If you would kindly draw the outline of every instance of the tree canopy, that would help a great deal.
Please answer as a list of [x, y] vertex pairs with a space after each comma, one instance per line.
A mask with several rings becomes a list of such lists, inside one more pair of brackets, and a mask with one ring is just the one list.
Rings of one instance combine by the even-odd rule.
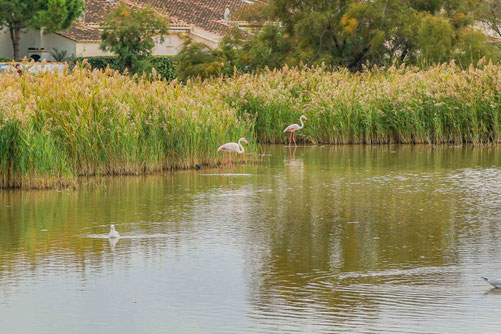
[[235, 68], [240, 71], [251, 71], [264, 67], [275, 68], [285, 65], [318, 65], [339, 66], [346, 67], [353, 71], [361, 70], [364, 65], [386, 65], [395, 63], [420, 64], [441, 63], [456, 59], [463, 67], [476, 62], [483, 57], [498, 61], [501, 57], [500, 43], [494, 43], [483, 33], [477, 29], [479, 19], [495, 31], [499, 26], [499, 15], [494, 15], [499, 9], [499, 0], [331, 0], [311, 0], [307, 1], [289, 0], [258, 0], [255, 5], [245, 8], [240, 15], [241, 19], [255, 21], [265, 26], [256, 34], [241, 34], [233, 32], [224, 38], [217, 49], [213, 51], [213, 56], [225, 64], [222, 73], [231, 74]]
[[182, 81], [186, 81], [188, 78], [198, 76], [203, 79], [211, 76], [220, 74], [220, 72], [224, 65], [221, 58], [214, 54], [207, 45], [199, 42], [193, 42], [188, 38], [184, 43], [180, 53], [177, 58], [176, 65], [176, 77]]
[[295, 41], [293, 51], [295, 60], [310, 64], [324, 63], [344, 66], [357, 71], [364, 63], [381, 64], [390, 63], [396, 59], [410, 62], [418, 58], [430, 62], [442, 62], [452, 59], [456, 48], [460, 46], [461, 37], [474, 22], [473, 8], [484, 0], [374, 0], [370, 1], [350, 0], [334, 0], [330, 1], [316, 0], [307, 1], [285, 0], [268, 0], [263, 8], [269, 13], [269, 20], [280, 21], [284, 27], [284, 35]]
[[101, 36], [102, 40], [101, 49], [113, 52], [117, 55], [122, 67], [134, 72], [144, 70], [148, 64], [148, 57], [152, 55], [152, 50], [155, 45], [155, 39], [163, 40], [162, 36], [168, 33], [168, 23], [167, 18], [156, 14], [154, 10], [150, 7], [139, 8], [135, 7], [130, 7], [121, 2], [112, 12], [106, 16], [101, 25], [103, 31]]

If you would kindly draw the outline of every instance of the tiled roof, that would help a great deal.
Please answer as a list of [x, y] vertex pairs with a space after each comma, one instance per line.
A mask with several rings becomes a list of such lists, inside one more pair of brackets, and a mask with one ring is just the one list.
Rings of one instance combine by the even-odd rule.
[[[225, 8], [230, 9], [230, 14], [234, 15], [240, 8], [247, 4], [242, 0], [124, 0], [129, 5], [135, 5], [139, 7], [143, 7], [148, 5], [152, 7], [161, 15], [168, 17], [170, 26], [175, 27], [186, 26], [197, 27], [202, 29], [222, 36], [231, 27], [223, 21]], [[83, 21], [76, 21], [72, 27], [64, 31], [58, 32], [58, 34], [78, 42], [100, 42], [101, 31], [97, 28], [106, 15], [113, 9], [117, 2], [110, 2], [106, 0], [86, 0], [86, 12]]]
[[129, 2], [141, 5], [149, 5], [164, 13], [169, 17], [179, 19], [193, 26], [218, 34], [224, 34], [230, 26], [224, 23], [223, 18], [226, 7], [230, 10], [230, 14], [234, 14], [239, 9], [247, 3], [241, 0], [129, 0]]
[[95, 25], [99, 25], [105, 16], [113, 9], [117, 2], [110, 2], [106, 0], [86, 0], [86, 8], [84, 20], [85, 24]]
[[57, 34], [61, 35], [71, 40], [78, 42], [101, 42], [101, 32], [99, 29], [87, 26], [79, 22], [74, 22], [72, 27], [66, 30], [57, 32]]

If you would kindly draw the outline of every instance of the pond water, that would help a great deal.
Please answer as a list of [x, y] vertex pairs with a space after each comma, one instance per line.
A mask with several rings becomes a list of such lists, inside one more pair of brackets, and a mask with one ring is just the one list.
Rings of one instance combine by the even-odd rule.
[[[222, 176], [220, 169], [205, 169], [145, 177], [118, 177], [102, 180], [100, 184], [81, 190], [0, 191], [0, 333], [351, 333], [355, 332], [416, 333], [500, 333], [501, 289], [493, 291], [480, 275], [501, 279], [501, 147], [359, 146], [336, 146], [298, 147], [294, 153], [284, 146], [268, 146], [261, 149], [259, 162], [234, 165], [235, 176]], [[115, 243], [106, 238], [111, 223], [123, 236]]]

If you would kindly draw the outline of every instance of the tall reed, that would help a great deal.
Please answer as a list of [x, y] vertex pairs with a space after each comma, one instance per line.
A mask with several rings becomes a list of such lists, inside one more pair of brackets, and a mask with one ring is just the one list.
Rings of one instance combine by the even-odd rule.
[[300, 115], [305, 114], [308, 118], [305, 128], [298, 133], [298, 137], [307, 142], [320, 143], [342, 144], [360, 143], [371, 144], [394, 143], [476, 143], [499, 142], [501, 138], [501, 66], [488, 63], [465, 71], [451, 63], [423, 70], [407, 67], [376, 68], [362, 73], [354, 74], [344, 70], [329, 72], [320, 67], [302, 70], [285, 68], [256, 75], [243, 75], [227, 83], [234, 88], [228, 99], [231, 106], [237, 106], [240, 114], [249, 114], [254, 118], [257, 139], [261, 142], [282, 143], [289, 139], [281, 132], [288, 124], [298, 122]]
[[327, 71], [320, 67], [308, 69], [286, 68], [252, 75], [248, 74], [225, 79], [217, 78], [202, 82], [196, 80], [183, 85], [150, 77], [129, 77], [110, 70], [92, 70], [86, 66], [77, 67], [69, 74], [50, 73], [20, 76], [9, 74], [0, 74], [0, 187], [45, 187], [74, 182], [77, 176], [150, 173], [173, 168], [188, 168], [197, 164], [216, 165], [223, 158], [215, 152], [220, 144], [246, 136], [251, 142], [274, 143], [286, 142], [289, 137], [282, 132], [286, 125], [297, 122], [301, 113], [309, 116], [305, 128], [298, 133], [298, 140], [316, 143], [476, 143], [499, 142], [501, 137], [501, 66], [489, 63], [463, 70], [451, 63], [422, 71], [407, 67], [376, 68], [357, 75], [344, 70]]
[[183, 86], [161, 80], [149, 80], [139, 77], [130, 78], [110, 70], [102, 71], [77, 68], [70, 75], [51, 73], [37, 76], [25, 75], [21, 77], [2, 75], [0, 81], [0, 176], [0, 187], [38, 187], [51, 186], [58, 182], [70, 182], [80, 175], [132, 174], [153, 172], [173, 168], [184, 168], [200, 164], [215, 164], [218, 160], [216, 149], [222, 143], [246, 136], [252, 140], [252, 127], [245, 121], [237, 118], [236, 109], [229, 107], [224, 101], [222, 81], [214, 82], [210, 85], [190, 84]]

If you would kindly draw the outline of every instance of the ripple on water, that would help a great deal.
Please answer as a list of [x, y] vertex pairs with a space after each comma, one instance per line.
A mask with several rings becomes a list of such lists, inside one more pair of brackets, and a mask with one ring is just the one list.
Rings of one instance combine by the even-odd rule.
[[[168, 238], [173, 236], [169, 234], [152, 234], [132, 235], [127, 235], [121, 234], [119, 238], [120, 239], [149, 239], [164, 238]], [[109, 239], [108, 234], [91, 234], [83, 236], [82, 237], [94, 239]]]
[[[239, 166], [238, 171], [251, 173], [234, 175], [233, 188], [221, 190], [221, 185], [228, 184], [231, 174], [172, 173], [165, 177], [118, 179], [105, 188], [91, 189], [62, 196], [52, 193], [10, 192], [0, 199], [8, 207], [0, 211], [0, 333], [31, 333], [78, 332], [77, 324], [85, 324], [88, 331], [131, 333], [140, 328], [152, 333], [499, 333], [501, 320], [496, 311], [501, 309], [501, 291], [492, 290], [479, 276], [501, 276], [501, 168], [495, 166], [499, 155], [483, 156], [479, 164], [469, 153], [444, 155], [439, 147], [423, 151], [431, 153], [424, 158], [412, 150], [399, 149], [397, 162], [380, 161], [381, 155], [360, 155], [367, 147], [350, 147], [304, 150], [293, 168], [283, 162], [290, 159], [288, 150], [278, 147], [267, 161], [269, 168]], [[122, 236], [118, 240], [108, 239], [109, 226], [113, 222]]]
[[[314, 275], [301, 273], [285, 275], [271, 286], [275, 287], [264, 291], [253, 300], [255, 307], [249, 316], [259, 324], [276, 325], [276, 332], [286, 333], [285, 327], [294, 332], [330, 333], [335, 332], [436, 333], [469, 333], [483, 327], [488, 332], [494, 333], [495, 324], [489, 322], [493, 304], [484, 302], [482, 296], [486, 288], [477, 281], [472, 286], [471, 297], [467, 298], [459, 283], [461, 277], [457, 266], [393, 269], [370, 272], [352, 272], [333, 274], [326, 272], [318, 272]], [[290, 285], [295, 275], [307, 280], [303, 286]], [[471, 307], [472, 299], [476, 309], [473, 315], [465, 316], [465, 312]], [[482, 326], [472, 325], [472, 318], [487, 322]], [[496, 296], [490, 289], [487, 295]], [[300, 320], [294, 327], [294, 318]], [[457, 320], [453, 323], [449, 321], [451, 317]]]

